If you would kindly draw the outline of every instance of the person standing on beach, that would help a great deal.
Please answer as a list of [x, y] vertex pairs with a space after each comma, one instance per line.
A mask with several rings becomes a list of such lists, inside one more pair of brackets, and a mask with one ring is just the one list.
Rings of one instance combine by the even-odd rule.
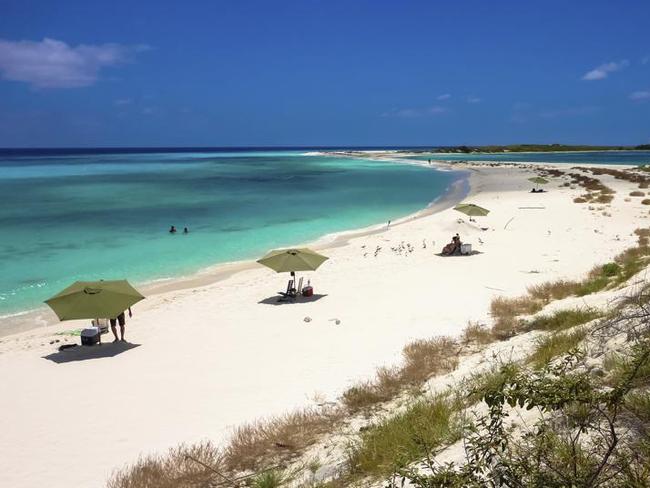
[[[124, 311], [115, 318], [111, 318], [110, 321], [111, 329], [114, 336], [115, 337], [114, 342], [118, 342], [118, 340], [125, 342], [125, 337], [124, 339], [125, 331], [125, 322], [126, 324], [125, 315]], [[117, 323], [119, 323], [120, 329], [120, 334], [121, 338], [119, 339], [116, 328]], [[132, 312], [130, 306], [128, 309], [129, 317], [132, 317]]]

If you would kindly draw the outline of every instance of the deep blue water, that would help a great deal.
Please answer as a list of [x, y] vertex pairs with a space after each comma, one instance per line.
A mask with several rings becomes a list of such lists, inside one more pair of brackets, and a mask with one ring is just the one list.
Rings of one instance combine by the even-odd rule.
[[[459, 174], [402, 164], [324, 156], [306, 156], [302, 151], [248, 150], [85, 150], [22, 150], [0, 151], [0, 269], [0, 316], [31, 308], [77, 279], [124, 278], [137, 282], [189, 273], [215, 263], [258, 257], [269, 249], [310, 241], [326, 234], [366, 226], [413, 213], [441, 195]], [[189, 228], [189, 235], [168, 234], [169, 225]]]

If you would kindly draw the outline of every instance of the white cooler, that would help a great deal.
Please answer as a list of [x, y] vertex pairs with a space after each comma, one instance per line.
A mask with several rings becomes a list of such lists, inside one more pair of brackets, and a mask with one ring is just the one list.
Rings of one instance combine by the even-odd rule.
[[462, 243], [461, 246], [460, 252], [464, 255], [473, 253], [472, 252], [472, 247], [470, 243]]

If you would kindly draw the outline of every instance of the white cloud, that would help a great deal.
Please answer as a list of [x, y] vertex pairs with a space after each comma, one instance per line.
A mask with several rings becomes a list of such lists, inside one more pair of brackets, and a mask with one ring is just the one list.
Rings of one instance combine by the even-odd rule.
[[439, 106], [430, 106], [432, 107], [420, 108], [411, 108], [401, 109], [397, 110], [395, 109], [382, 113], [382, 117], [390, 117], [411, 118], [428, 116], [441, 114], [446, 112], [449, 110], [447, 108]]
[[114, 101], [115, 105], [120, 106], [124, 106], [132, 104], [133, 100], [129, 98], [125, 98], [123, 99], [118, 99]]
[[606, 78], [609, 74], [614, 72], [619, 71], [629, 66], [629, 60], [623, 60], [619, 62], [611, 62], [602, 64], [594, 69], [586, 73], [582, 78], [584, 80], [592, 81]]
[[81, 44], [73, 47], [62, 41], [46, 38], [41, 41], [12, 41], [0, 39], [0, 71], [3, 79], [28, 83], [36, 88], [70, 88], [88, 86], [93, 84], [97, 81], [99, 72], [102, 68], [116, 65], [130, 61], [135, 53], [149, 50], [149, 46], [127, 46], [111, 43], [99, 45], [87, 45]]
[[629, 95], [630, 100], [639, 101], [650, 100], [650, 91], [636, 91]]
[[451, 94], [447, 94], [438, 95], [437, 100], [441, 101], [448, 100], [451, 98]]
[[649, 63], [650, 61], [650, 56], [646, 56], [641, 59], [641, 64], [643, 64], [644, 65]]
[[467, 96], [466, 99], [467, 103], [480, 103], [482, 100], [483, 99], [473, 96]]

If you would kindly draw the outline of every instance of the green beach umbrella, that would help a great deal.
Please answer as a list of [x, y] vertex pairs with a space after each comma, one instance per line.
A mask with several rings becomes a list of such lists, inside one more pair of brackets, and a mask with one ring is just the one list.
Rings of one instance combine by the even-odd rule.
[[471, 217], [478, 216], [486, 216], [489, 214], [489, 210], [486, 209], [474, 204], [470, 203], [462, 203], [455, 206], [454, 209], [455, 210], [465, 214]]
[[45, 301], [61, 320], [105, 318], [114, 318], [131, 306], [145, 297], [131, 286], [127, 280], [101, 281], [88, 282], [78, 281], [63, 290], [56, 295]]
[[528, 181], [530, 181], [538, 185], [541, 184], [547, 184], [549, 181], [542, 177], [536, 176], [538, 177], [533, 177], [528, 179]]
[[268, 254], [257, 261], [258, 263], [268, 267], [279, 273], [283, 272], [308, 271], [315, 270], [324, 262], [329, 258], [307, 248], [301, 248], [297, 249], [283, 249], [270, 251]]

